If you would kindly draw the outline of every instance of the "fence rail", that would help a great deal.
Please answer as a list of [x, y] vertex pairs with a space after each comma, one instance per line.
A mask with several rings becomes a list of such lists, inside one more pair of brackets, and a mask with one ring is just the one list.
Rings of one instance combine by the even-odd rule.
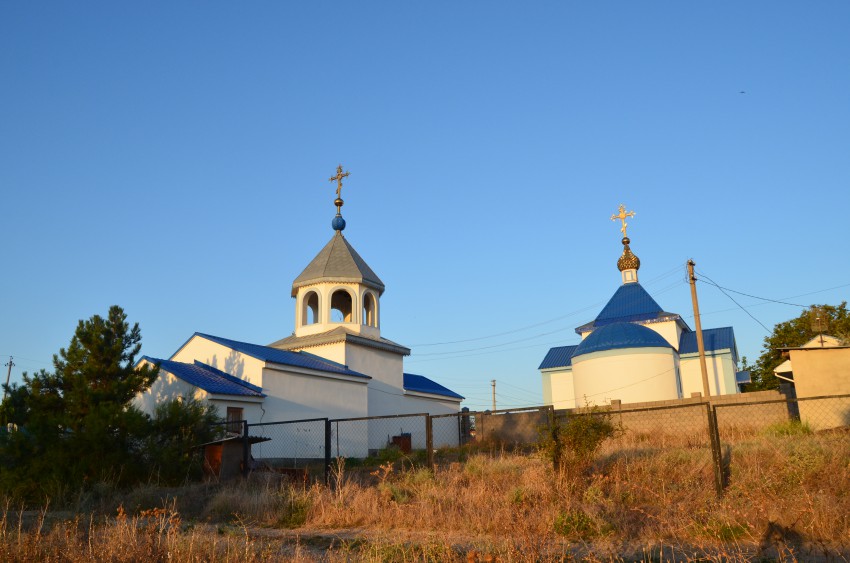
[[585, 409], [556, 410], [551, 406], [431, 415], [422, 413], [336, 419], [322, 418], [260, 423], [230, 421], [219, 424], [218, 439], [209, 446], [230, 444], [230, 451], [241, 453], [241, 472], [246, 475], [252, 471], [272, 471], [298, 477], [322, 468], [325, 481], [329, 478], [332, 458], [341, 458], [380, 461], [388, 459], [387, 451], [434, 469], [436, 452], [449, 452], [475, 446], [500, 445], [493, 452], [536, 447], [544, 436], [582, 417], [602, 417], [616, 427], [616, 432], [602, 444], [599, 454], [621, 456], [640, 455], [672, 448], [687, 448], [697, 455], [704, 455], [713, 467], [715, 488], [720, 495], [728, 481], [730, 459], [754, 439], [766, 436], [798, 434], [834, 434], [845, 440], [850, 434], [850, 398], [849, 394], [801, 398], [713, 404], [706, 402], [632, 408], [621, 404]]

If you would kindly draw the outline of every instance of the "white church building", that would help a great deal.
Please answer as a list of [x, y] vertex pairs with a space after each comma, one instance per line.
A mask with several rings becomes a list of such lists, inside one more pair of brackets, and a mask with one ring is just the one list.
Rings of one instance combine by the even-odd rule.
[[337, 182], [336, 215], [331, 223], [335, 234], [291, 285], [295, 303], [295, 329], [291, 336], [262, 345], [196, 332], [168, 358], [146, 357], [139, 361], [160, 366], [159, 376], [150, 389], [137, 397], [134, 404], [151, 414], [158, 404], [171, 399], [191, 397], [214, 405], [223, 420], [246, 420], [250, 423], [285, 421], [318, 418], [348, 418], [420, 413], [447, 414], [458, 412], [463, 397], [429, 378], [404, 372], [404, 357], [410, 355], [410, 349], [381, 336], [381, 298], [386, 287], [344, 236], [345, 222], [341, 214], [342, 201], [340, 194], [344, 175], [340, 166], [333, 180]]
[[[639, 259], [630, 249], [630, 240], [626, 235], [626, 218], [635, 215], [620, 205], [620, 212], [611, 218], [622, 220], [623, 252], [617, 263], [623, 282], [595, 319], [574, 329], [583, 338], [579, 344], [551, 348], [538, 368], [542, 376], [544, 402], [558, 409], [610, 404], [612, 400], [633, 403], [678, 399], [703, 392], [703, 387], [696, 333], [690, 329], [679, 314], [664, 311], [638, 281]], [[738, 352], [732, 327], [702, 329], [710, 395], [739, 393]]]

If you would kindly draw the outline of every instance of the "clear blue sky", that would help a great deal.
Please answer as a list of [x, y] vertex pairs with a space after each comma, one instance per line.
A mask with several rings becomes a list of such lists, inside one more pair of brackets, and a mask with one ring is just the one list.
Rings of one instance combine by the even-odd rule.
[[[78, 320], [120, 304], [143, 331], [143, 353], [166, 358], [195, 331], [269, 344], [293, 331], [292, 281], [332, 235], [333, 187], [327, 180], [340, 162], [352, 173], [344, 189], [346, 236], [388, 286], [382, 300], [382, 335], [414, 349], [405, 369], [431, 377], [467, 396], [471, 408], [489, 405], [490, 379], [498, 380], [499, 407], [542, 402], [538, 364], [550, 346], [578, 343], [573, 328], [593, 318], [621, 283], [615, 264], [621, 251], [619, 227], [609, 219], [621, 202], [638, 212], [629, 229], [633, 250], [641, 259], [640, 280], [664, 309], [682, 314], [693, 328], [684, 262], [693, 257], [698, 269], [726, 288], [795, 303], [839, 303], [850, 293], [850, 264], [845, 253], [850, 190], [850, 2], [798, 2], [4, 2], [0, 9], [0, 361], [15, 355], [14, 382], [25, 372], [50, 367], [52, 355], [69, 342]], [[704, 327], [734, 326], [741, 355], [758, 357], [766, 331], [718, 290], [702, 283], [698, 286]], [[799, 314], [802, 309], [735, 296], [750, 313], [768, 327]]]

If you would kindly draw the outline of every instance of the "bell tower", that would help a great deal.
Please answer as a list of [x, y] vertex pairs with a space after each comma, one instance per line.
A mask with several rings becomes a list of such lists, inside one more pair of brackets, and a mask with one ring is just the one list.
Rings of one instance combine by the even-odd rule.
[[344, 202], [341, 197], [342, 181], [350, 175], [340, 164], [335, 175], [328, 180], [337, 184], [335, 204], [337, 211], [331, 225], [335, 232], [331, 239], [292, 284], [292, 296], [296, 299], [295, 316], [295, 336], [300, 337], [323, 333], [342, 327], [351, 333], [380, 339], [380, 298], [385, 288], [384, 284], [346, 239], [343, 234], [346, 223], [340, 212]]

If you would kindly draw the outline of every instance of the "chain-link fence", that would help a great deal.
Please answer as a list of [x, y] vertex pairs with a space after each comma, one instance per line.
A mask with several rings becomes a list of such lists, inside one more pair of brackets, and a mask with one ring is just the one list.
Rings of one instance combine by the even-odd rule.
[[766, 435], [804, 434], [847, 431], [850, 426], [850, 394], [818, 397], [786, 399], [748, 403], [729, 403], [713, 407], [716, 413], [721, 441], [726, 444], [733, 444]]
[[326, 418], [318, 418], [291, 421], [249, 424], [248, 428], [251, 451], [248, 462], [250, 469], [300, 474], [309, 468], [324, 468], [329, 454], [326, 441], [326, 427], [328, 422]]
[[404, 454], [410, 454], [415, 451], [426, 451], [430, 442], [430, 426], [428, 413], [411, 414], [329, 420], [331, 456], [358, 459], [379, 457], [382, 451], [389, 449], [397, 450]]
[[434, 415], [430, 417], [433, 441], [433, 448], [440, 449], [452, 449], [472, 443], [476, 438], [476, 421], [479, 415], [466, 411], [457, 413], [438, 415]]
[[713, 467], [718, 495], [728, 483], [736, 453], [746, 452], [748, 446], [766, 438], [787, 436], [804, 437], [827, 442], [834, 439], [845, 440], [850, 436], [850, 395], [746, 402], [743, 396], [731, 402], [703, 402], [634, 408], [616, 403], [603, 407], [555, 411], [551, 406], [493, 411], [456, 413], [432, 416], [425, 413], [339, 419], [321, 418], [280, 422], [249, 424], [244, 421], [231, 421], [216, 425], [216, 440], [205, 445], [207, 463], [231, 474], [267, 470], [285, 474], [323, 467], [327, 478], [331, 458], [342, 458], [380, 462], [402, 457], [428, 465], [463, 459], [457, 452], [470, 451], [500, 454], [506, 451], [528, 451], [549, 439], [560, 440], [558, 448], [586, 448], [588, 436], [599, 432], [603, 437], [593, 451], [598, 455], [635, 456], [652, 455], [677, 448], [705, 458]]

